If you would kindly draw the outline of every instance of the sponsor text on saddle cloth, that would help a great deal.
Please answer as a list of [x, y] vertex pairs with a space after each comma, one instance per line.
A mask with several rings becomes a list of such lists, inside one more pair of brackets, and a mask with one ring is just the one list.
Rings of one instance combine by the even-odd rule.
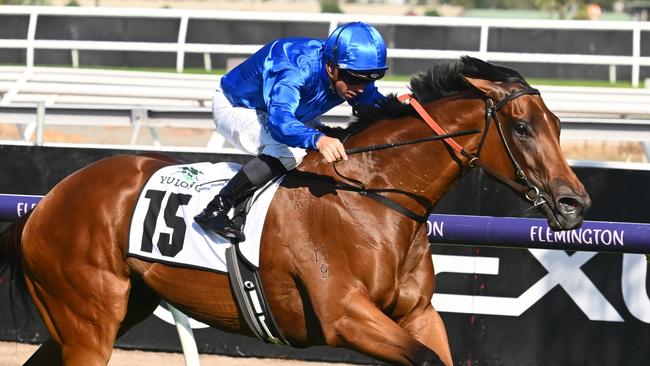
[[[218, 192], [241, 166], [233, 163], [204, 163], [167, 166], [154, 173], [141, 192], [132, 217], [129, 238], [129, 246], [127, 255], [150, 261], [161, 262], [185, 267], [198, 268], [212, 271], [227, 272], [225, 250], [231, 245], [230, 241], [214, 233], [205, 231], [194, 222], [193, 218]], [[266, 213], [280, 180], [276, 180], [270, 186], [255, 193], [254, 202], [248, 214], [244, 228], [246, 240], [238, 244], [239, 250], [246, 260], [255, 267], [259, 267], [259, 243]]]

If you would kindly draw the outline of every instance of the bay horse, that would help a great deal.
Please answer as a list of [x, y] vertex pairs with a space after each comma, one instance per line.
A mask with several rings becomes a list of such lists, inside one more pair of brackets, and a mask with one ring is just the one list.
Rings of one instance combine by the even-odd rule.
[[[392, 94], [382, 107], [357, 110], [358, 121], [349, 127], [346, 148], [415, 140], [412, 144], [351, 155], [349, 160], [331, 165], [311, 151], [297, 170], [286, 176], [270, 205], [262, 234], [260, 275], [275, 319], [285, 338], [294, 346], [326, 345], [348, 348], [391, 364], [414, 365], [453, 365], [444, 323], [431, 302], [435, 287], [434, 269], [423, 219], [451, 185], [472, 167], [479, 166], [543, 209], [553, 229], [571, 229], [580, 225], [591, 200], [566, 162], [559, 145], [560, 121], [545, 105], [540, 95], [516, 71], [469, 57], [443, 62], [410, 80], [413, 96], [442, 129], [449, 132], [477, 129], [481, 132], [444, 141], [416, 142], [434, 134], [414, 109], [414, 103], [402, 103]], [[227, 275], [171, 266], [125, 257], [131, 214], [142, 186], [156, 169], [176, 163], [175, 159], [155, 156], [121, 155], [100, 160], [72, 174], [55, 186], [27, 217], [22, 218], [5, 231], [0, 242], [0, 261], [3, 271], [10, 267], [16, 284], [28, 292], [51, 336], [25, 364], [30, 365], [107, 365], [116, 338], [147, 317], [164, 300], [201, 322], [222, 330], [251, 335], [237, 310]]]

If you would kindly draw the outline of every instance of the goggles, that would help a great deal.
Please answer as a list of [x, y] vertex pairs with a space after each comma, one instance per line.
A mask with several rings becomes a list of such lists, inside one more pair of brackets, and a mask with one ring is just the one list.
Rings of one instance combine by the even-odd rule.
[[385, 74], [385, 70], [381, 70], [373, 71], [367, 73], [363, 73], [355, 72], [345, 69], [339, 69], [339, 78], [344, 82], [349, 85], [357, 85], [364, 84], [381, 79]]

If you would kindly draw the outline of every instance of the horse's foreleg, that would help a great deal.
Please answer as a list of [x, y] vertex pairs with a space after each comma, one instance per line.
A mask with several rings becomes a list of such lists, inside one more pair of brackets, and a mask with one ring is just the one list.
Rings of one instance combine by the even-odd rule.
[[436, 352], [445, 364], [449, 366], [453, 365], [449, 344], [445, 327], [443, 322], [437, 311], [430, 305], [421, 310], [415, 310], [398, 322], [406, 331], [414, 336], [418, 340]]
[[364, 293], [359, 292], [348, 294], [341, 303], [345, 305], [337, 319], [327, 320], [321, 319], [324, 333], [328, 344], [334, 346], [342, 346], [353, 349], [376, 358], [395, 364], [408, 365], [443, 365], [443, 363], [435, 352], [415, 338], [377, 308], [367, 297]]
[[453, 365], [447, 334], [443, 321], [437, 311], [432, 307], [431, 300], [435, 287], [435, 273], [429, 249], [429, 244], [425, 232], [421, 230], [415, 238], [410, 247], [411, 262], [415, 266], [409, 270], [405, 271], [406, 275], [401, 278], [399, 283], [400, 295], [392, 317], [406, 331], [428, 347], [436, 352], [447, 366]]

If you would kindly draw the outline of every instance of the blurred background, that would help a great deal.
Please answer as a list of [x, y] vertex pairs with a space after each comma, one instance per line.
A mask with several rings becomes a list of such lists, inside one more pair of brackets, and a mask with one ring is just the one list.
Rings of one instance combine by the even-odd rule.
[[[650, 76], [650, 2], [569, 0], [259, 0], [139, 0], [0, 0], [0, 140], [12, 143], [58, 144], [65, 143], [141, 146], [206, 151], [230, 151], [221, 138], [213, 133], [209, 109], [212, 92], [221, 75], [266, 43], [280, 37], [299, 36], [325, 38], [339, 23], [361, 19], [375, 25], [387, 41], [390, 68], [386, 78], [378, 83], [383, 92], [405, 93], [410, 76], [439, 61], [467, 54], [516, 69], [541, 90], [548, 106], [563, 119], [562, 146], [569, 159], [618, 161], [643, 163], [648, 161], [650, 133], [650, 94], [647, 80]], [[342, 105], [324, 117], [327, 123], [348, 123], [350, 110]]]
[[47, 5], [64, 6], [129, 7], [188, 8], [232, 10], [315, 12], [399, 15], [454, 16], [489, 17], [521, 17], [543, 19], [568, 19], [647, 20], [650, 2], [638, 1], [608, 0], [599, 1], [577, 0], [451, 0], [444, 1], [430, 0], [312, 0], [295, 0], [291, 1], [263, 0], [240, 1], [236, 0], [145, 0], [136, 1], [121, 0], [1, 0], [0, 5]]

